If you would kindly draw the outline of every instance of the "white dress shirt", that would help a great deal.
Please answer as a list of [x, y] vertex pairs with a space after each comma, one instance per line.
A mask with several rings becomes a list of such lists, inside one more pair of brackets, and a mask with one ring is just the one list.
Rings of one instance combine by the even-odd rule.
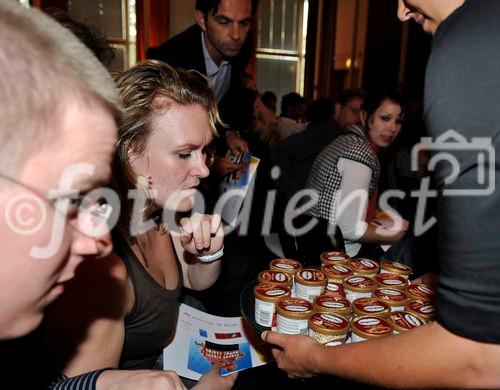
[[217, 104], [222, 99], [229, 89], [231, 80], [231, 66], [230, 62], [223, 60], [219, 66], [214, 62], [209, 53], [205, 41], [204, 32], [201, 33], [201, 38], [207, 76], [211, 87], [212, 87], [215, 97]]

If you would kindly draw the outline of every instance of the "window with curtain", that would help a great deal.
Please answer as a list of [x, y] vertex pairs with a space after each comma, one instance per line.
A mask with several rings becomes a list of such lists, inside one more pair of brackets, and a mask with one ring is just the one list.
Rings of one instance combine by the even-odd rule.
[[256, 56], [257, 74], [257, 85], [260, 92], [272, 91], [277, 95], [278, 103], [283, 95], [295, 91], [303, 96], [304, 90], [305, 48], [307, 27], [308, 0], [260, 0], [259, 5], [258, 28]]

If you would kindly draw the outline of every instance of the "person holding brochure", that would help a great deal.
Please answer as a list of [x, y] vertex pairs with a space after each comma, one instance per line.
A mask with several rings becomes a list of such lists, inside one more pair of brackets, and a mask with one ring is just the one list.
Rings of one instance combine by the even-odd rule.
[[[209, 147], [216, 133], [215, 126], [219, 119], [213, 94], [205, 78], [194, 71], [177, 70], [162, 62], [153, 60], [140, 63], [119, 75], [116, 80], [125, 108], [126, 118], [119, 130], [113, 175], [121, 206], [120, 220], [113, 232], [114, 253], [104, 259], [88, 263], [78, 269], [74, 281], [67, 286], [67, 294], [50, 308], [45, 329], [49, 361], [54, 362], [53, 372], [63, 372], [66, 378], [55, 385], [55, 389], [66, 388], [75, 377], [99, 370], [96, 389], [154, 388], [162, 383], [176, 389], [184, 387], [175, 372], [144, 371], [151, 369], [164, 347], [172, 340], [177, 320], [178, 302], [183, 286], [199, 290], [208, 288], [218, 278], [223, 250], [223, 233], [220, 216], [194, 213], [185, 217], [192, 210], [199, 180], [208, 175]], [[235, 375], [220, 377], [216, 367], [202, 378], [195, 388], [229, 389], [235, 381]]]
[[[460, 196], [443, 195], [439, 199], [439, 245], [438, 249], [439, 262], [436, 322], [412, 330], [403, 334], [369, 341], [326, 348], [308, 337], [279, 334], [271, 332], [263, 334], [263, 339], [279, 348], [273, 352], [279, 366], [293, 377], [307, 377], [319, 374], [336, 375], [392, 388], [500, 388], [500, 259], [500, 243], [498, 239], [499, 167], [498, 161], [493, 167], [496, 190], [486, 195]], [[486, 137], [498, 151], [500, 114], [496, 103], [500, 98], [500, 72], [497, 64], [500, 59], [500, 25], [498, 21], [500, 2], [488, 0], [399, 0], [398, 17], [404, 21], [413, 19], [434, 36], [432, 51], [427, 67], [425, 91], [425, 118], [429, 133], [435, 138], [451, 129], [469, 137]], [[441, 191], [449, 188], [476, 189], [481, 166], [477, 159], [477, 150], [451, 151], [461, 168], [453, 183], [447, 180], [449, 165], [440, 165], [435, 173], [436, 184]]]

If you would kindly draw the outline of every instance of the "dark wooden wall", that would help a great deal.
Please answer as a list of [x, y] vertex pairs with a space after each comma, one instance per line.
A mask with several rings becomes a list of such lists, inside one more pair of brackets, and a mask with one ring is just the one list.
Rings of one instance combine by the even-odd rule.
[[[323, 13], [318, 21], [318, 16], [319, 0], [311, 0], [309, 3], [309, 10], [306, 53], [305, 76], [305, 83], [304, 94], [307, 99], [311, 101], [316, 91], [318, 97], [331, 97], [335, 89], [335, 84], [337, 80], [335, 76], [333, 66], [334, 66], [333, 59], [335, 51], [335, 41], [337, 0], [333, 0], [323, 1]], [[316, 46], [318, 29], [318, 23], [320, 28], [320, 49], [318, 54]], [[319, 69], [319, 75], [315, 84], [315, 69]]]
[[408, 33], [407, 51], [403, 54], [406, 58], [404, 70], [405, 77], [398, 86], [402, 45], [402, 35], [403, 25], [397, 18], [395, 1], [391, 0], [371, 0], [369, 10], [367, 36], [365, 54], [364, 76], [361, 86], [368, 91], [373, 91], [385, 88], [395, 88], [399, 86], [406, 96], [412, 99], [422, 100], [423, 94], [423, 88], [425, 72], [425, 68], [430, 51], [431, 38], [422, 31], [421, 27], [410, 21]]
[[158, 46], [168, 39], [169, 27], [169, 14], [170, 0], [137, 0], [136, 4], [137, 20], [137, 59], [140, 60], [145, 59], [145, 52], [150, 47], [156, 47]]

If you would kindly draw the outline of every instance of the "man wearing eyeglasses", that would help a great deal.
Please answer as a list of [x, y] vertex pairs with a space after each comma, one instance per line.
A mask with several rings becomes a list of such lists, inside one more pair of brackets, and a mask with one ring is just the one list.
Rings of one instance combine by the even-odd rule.
[[98, 255], [111, 249], [109, 234], [102, 234], [97, 237], [89, 236], [78, 222], [78, 198], [106, 182], [110, 179], [110, 165], [116, 139], [117, 122], [121, 116], [120, 101], [112, 80], [102, 66], [75, 37], [48, 17], [35, 10], [29, 10], [12, 1], [1, 1], [0, 6], [0, 157], [0, 246], [2, 257], [0, 264], [0, 339], [5, 340], [25, 335], [36, 328], [42, 320], [44, 309], [63, 292], [65, 282], [72, 278], [79, 263], [86, 257]]
[[361, 125], [361, 113], [363, 109], [364, 101], [366, 93], [362, 90], [358, 89], [349, 89], [342, 93], [335, 105], [334, 117], [339, 126], [344, 130], [353, 125]]

